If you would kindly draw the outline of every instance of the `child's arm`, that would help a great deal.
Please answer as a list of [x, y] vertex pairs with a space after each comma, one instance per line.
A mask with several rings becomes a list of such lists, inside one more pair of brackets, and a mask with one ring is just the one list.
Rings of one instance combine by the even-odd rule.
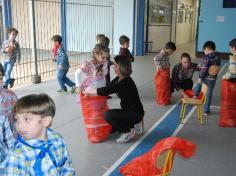
[[[209, 62], [207, 58], [205, 56], [200, 64], [200, 66], [199, 79], [203, 80], [206, 76], [208, 73], [208, 71], [209, 67], [208, 69], [209, 65], [208, 67]], [[198, 82], [200, 83], [199, 80]]]
[[84, 82], [86, 78], [86, 74], [79, 68], [78, 68], [75, 73], [75, 79], [76, 87], [80, 87], [83, 82]]
[[62, 147], [63, 147], [62, 150], [62, 160], [58, 163], [59, 171], [59, 175], [68, 176], [75, 176], [75, 170], [76, 169], [72, 168], [72, 161], [69, 155], [65, 144], [63, 140], [62, 144], [63, 142]]
[[5, 55], [6, 54], [8, 53], [8, 49], [10, 45], [9, 41], [4, 41], [2, 45], [2, 51]]
[[162, 69], [161, 61], [162, 57], [162, 55], [161, 54], [157, 54], [154, 58], [154, 61], [156, 65], [157, 69]]
[[20, 157], [18, 153], [11, 153], [13, 152], [9, 153], [5, 160], [1, 163], [0, 168], [0, 174], [1, 176], [20, 175], [29, 175], [28, 170], [25, 164], [26, 162], [27, 161], [23, 161], [21, 157]]

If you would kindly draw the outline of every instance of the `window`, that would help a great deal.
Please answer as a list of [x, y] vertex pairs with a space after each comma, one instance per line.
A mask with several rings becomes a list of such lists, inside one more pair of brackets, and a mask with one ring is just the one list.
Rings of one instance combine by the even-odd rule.
[[149, 9], [150, 9], [149, 13], [150, 25], [171, 25], [172, 14], [172, 10], [173, 0], [151, 0], [150, 2]]

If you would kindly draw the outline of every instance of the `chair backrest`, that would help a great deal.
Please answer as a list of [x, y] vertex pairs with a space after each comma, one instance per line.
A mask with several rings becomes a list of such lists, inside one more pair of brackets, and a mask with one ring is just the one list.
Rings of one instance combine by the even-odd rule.
[[162, 171], [161, 176], [169, 176], [171, 172], [173, 164], [174, 152], [170, 149], [168, 150], [167, 150], [163, 152], [158, 156], [156, 164], [157, 169], [162, 169]]
[[202, 86], [201, 91], [203, 94], [202, 98], [202, 102], [204, 105], [206, 98], [206, 96], [208, 89], [207, 85], [203, 83]]

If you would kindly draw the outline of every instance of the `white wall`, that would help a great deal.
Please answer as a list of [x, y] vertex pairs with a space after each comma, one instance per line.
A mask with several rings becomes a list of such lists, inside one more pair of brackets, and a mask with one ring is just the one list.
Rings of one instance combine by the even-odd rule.
[[119, 52], [120, 45], [119, 42], [119, 38], [121, 35], [125, 35], [129, 37], [130, 41], [130, 51], [132, 52], [133, 45], [132, 47], [133, 41], [133, 15], [134, 1], [132, 0], [114, 0], [114, 54], [118, 54]]
[[[192, 19], [191, 23], [177, 23], [176, 32], [176, 43], [177, 45], [190, 42], [192, 41], [192, 34], [193, 30], [192, 29], [195, 24], [194, 23], [194, 15], [193, 17], [193, 21]], [[193, 6], [193, 0], [179, 0], [179, 4], [180, 3], [188, 4]]]

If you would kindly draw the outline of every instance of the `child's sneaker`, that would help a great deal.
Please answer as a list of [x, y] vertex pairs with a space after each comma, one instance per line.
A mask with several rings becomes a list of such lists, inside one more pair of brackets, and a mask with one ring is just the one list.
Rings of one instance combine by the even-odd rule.
[[71, 93], [73, 93], [71, 94], [76, 93], [77, 87], [76, 86], [72, 86], [71, 89]]
[[135, 129], [131, 128], [133, 129], [130, 129], [130, 132], [126, 133], [121, 133], [121, 136], [115, 141], [118, 143], [126, 143], [127, 142], [135, 136]]
[[67, 89], [61, 89], [56, 92], [60, 93], [66, 93], [67, 91]]
[[143, 133], [144, 131], [144, 122], [142, 119], [142, 121], [134, 125], [135, 131], [135, 133], [139, 135]]
[[10, 78], [10, 88], [12, 88], [14, 84], [15, 80], [13, 77], [11, 80]]

